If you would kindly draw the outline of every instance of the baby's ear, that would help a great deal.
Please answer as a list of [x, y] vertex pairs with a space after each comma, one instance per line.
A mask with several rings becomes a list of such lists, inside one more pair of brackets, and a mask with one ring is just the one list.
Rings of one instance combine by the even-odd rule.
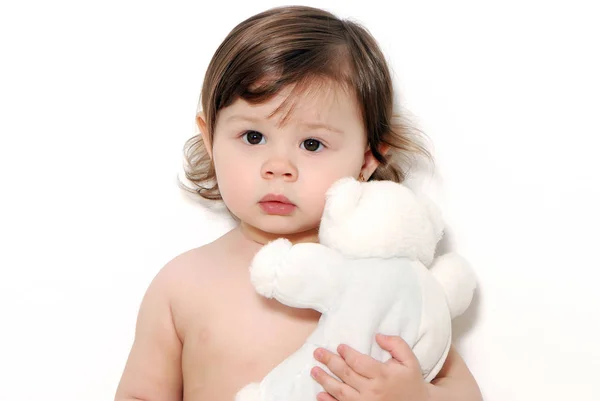
[[346, 177], [335, 182], [328, 190], [326, 196], [326, 203], [324, 211], [324, 216], [336, 221], [347, 218], [354, 210], [358, 205], [362, 192], [362, 188], [361, 183], [352, 177]]
[[201, 111], [199, 111], [196, 116], [196, 123], [198, 130], [201, 134], [207, 153], [212, 160], [212, 146], [208, 132], [204, 113]]
[[[364, 177], [368, 180], [378, 167], [379, 167], [380, 163], [375, 157], [372, 152], [368, 147], [364, 154], [364, 159], [361, 171]], [[379, 151], [382, 155], [386, 155], [390, 148], [388, 144], [383, 143], [378, 146]]]
[[380, 153], [384, 155], [386, 155], [389, 151], [391, 148], [391, 146], [385, 143], [381, 143], [378, 147]]

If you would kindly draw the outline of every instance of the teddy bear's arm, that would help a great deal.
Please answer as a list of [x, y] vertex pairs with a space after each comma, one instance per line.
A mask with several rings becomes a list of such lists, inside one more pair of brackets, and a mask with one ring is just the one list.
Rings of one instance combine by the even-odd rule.
[[262, 248], [253, 260], [251, 268], [251, 280], [257, 292], [268, 298], [275, 298], [280, 302], [289, 306], [299, 308], [310, 308], [323, 312], [329, 308], [344, 284], [345, 276], [342, 271], [343, 265], [343, 259], [339, 253], [317, 243], [304, 243], [293, 245], [285, 239], [278, 239]]

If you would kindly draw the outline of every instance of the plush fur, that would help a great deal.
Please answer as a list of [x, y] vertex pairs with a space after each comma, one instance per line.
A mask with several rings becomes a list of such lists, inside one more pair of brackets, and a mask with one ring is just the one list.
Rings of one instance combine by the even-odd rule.
[[323, 388], [310, 377], [311, 367], [318, 365], [327, 371], [326, 367], [316, 361], [312, 354], [319, 346], [335, 352], [338, 345], [344, 343], [384, 363], [391, 355], [379, 347], [375, 340], [375, 333], [401, 336], [412, 348], [420, 363], [424, 380], [432, 380], [442, 367], [451, 344], [451, 319], [464, 312], [470, 303], [475, 287], [475, 279], [465, 260], [456, 254], [447, 254], [433, 261], [436, 246], [442, 235], [443, 224], [440, 212], [431, 202], [421, 199], [405, 186], [388, 181], [359, 182], [351, 178], [345, 178], [335, 183], [329, 190], [319, 233], [320, 243], [305, 243], [293, 245], [285, 239], [279, 239], [264, 246], [254, 258], [251, 267], [251, 280], [258, 293], [293, 307], [314, 309], [322, 313], [318, 326], [302, 347], [276, 367], [259, 383], [249, 384], [237, 394], [236, 401], [313, 401]]

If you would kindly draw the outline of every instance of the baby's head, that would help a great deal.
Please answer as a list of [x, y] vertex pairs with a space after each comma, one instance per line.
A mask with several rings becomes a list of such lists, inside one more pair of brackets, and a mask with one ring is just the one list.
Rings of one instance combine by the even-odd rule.
[[[203, 85], [197, 120], [200, 133], [186, 143], [186, 178], [195, 185], [194, 191], [204, 198], [224, 201], [229, 210], [244, 223], [259, 224], [261, 230], [282, 234], [291, 230], [296, 232], [317, 228], [324, 205], [326, 189], [338, 179], [346, 176], [361, 177], [365, 179], [403, 181], [404, 173], [397, 164], [389, 162], [392, 156], [429, 155], [397, 116], [393, 117], [393, 86], [386, 60], [376, 42], [366, 29], [353, 22], [342, 20], [325, 11], [309, 7], [296, 6], [272, 9], [249, 18], [234, 28], [218, 48], [209, 65]], [[271, 195], [282, 195], [288, 198], [280, 202], [263, 199]]]

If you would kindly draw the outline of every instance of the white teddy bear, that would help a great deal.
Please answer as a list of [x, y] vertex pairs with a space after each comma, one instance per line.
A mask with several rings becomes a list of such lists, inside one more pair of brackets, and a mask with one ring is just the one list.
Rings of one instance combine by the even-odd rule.
[[276, 367], [259, 383], [249, 384], [237, 394], [236, 401], [313, 401], [323, 389], [310, 375], [311, 368], [318, 365], [330, 374], [326, 367], [315, 360], [313, 353], [318, 346], [335, 352], [339, 344], [343, 343], [382, 362], [392, 357], [375, 342], [375, 333], [401, 336], [411, 347], [419, 361], [424, 379], [431, 381], [443, 366], [451, 344], [451, 319], [464, 312], [470, 303], [475, 287], [475, 279], [465, 260], [456, 254], [445, 254], [432, 262], [436, 246], [442, 235], [443, 225], [439, 211], [432, 203], [418, 198], [408, 187], [389, 181], [359, 182], [352, 178], [344, 178], [335, 183], [328, 192], [319, 232], [320, 243], [303, 243], [292, 245], [287, 239], [278, 239], [264, 246], [253, 259], [251, 267], [251, 280], [258, 293], [292, 307], [314, 309], [322, 313], [318, 326], [302, 347]]

